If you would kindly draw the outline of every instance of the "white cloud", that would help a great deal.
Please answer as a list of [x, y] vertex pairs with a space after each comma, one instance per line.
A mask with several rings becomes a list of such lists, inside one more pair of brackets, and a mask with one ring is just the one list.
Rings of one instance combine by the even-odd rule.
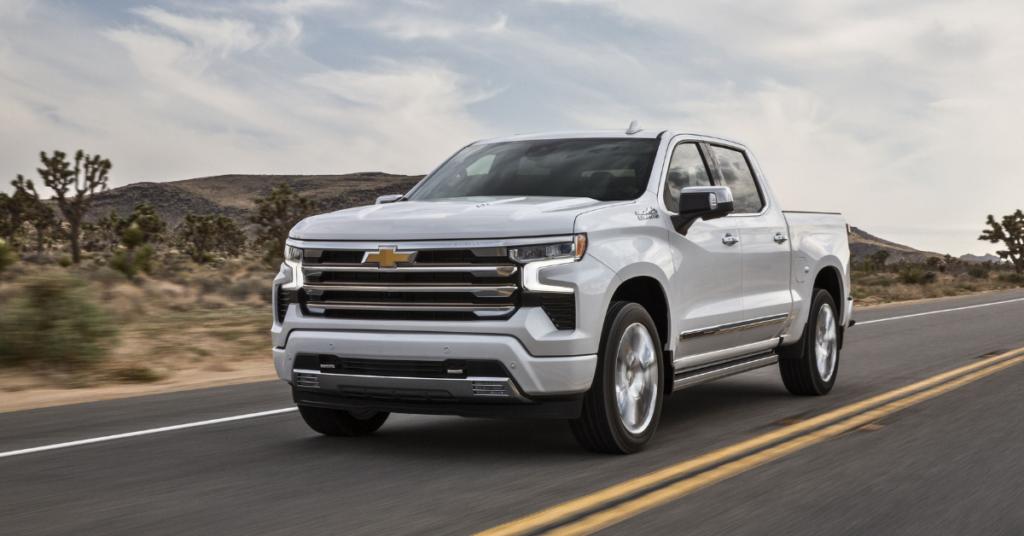
[[[40, 6], [29, 15], [29, 23], [11, 33], [0, 48], [0, 98], [4, 119], [0, 124], [0, 171], [9, 175], [33, 172], [39, 149], [72, 151], [80, 147], [113, 159], [112, 186], [141, 181], [161, 181], [228, 173], [343, 173], [368, 169], [413, 174], [440, 160], [472, 138], [482, 137], [482, 128], [465, 108], [493, 94], [466, 87], [464, 78], [434, 61], [398, 62], [382, 59], [360, 69], [333, 69], [311, 58], [296, 45], [302, 39], [301, 26], [290, 26], [294, 13], [325, 7], [323, 2], [291, 2], [249, 12], [194, 11], [146, 7], [135, 9], [130, 23], [113, 28], [88, 28], [75, 15]], [[53, 58], [73, 58], [99, 70], [68, 73]], [[40, 42], [36, 35], [56, 36], [66, 28], [73, 29], [33, 54], [26, 53]], [[65, 19], [55, 27], [44, 21], [53, 15]]]
[[339, 173], [363, 170], [423, 173], [468, 141], [516, 132], [594, 127], [623, 127], [635, 117], [647, 126], [690, 127], [743, 140], [752, 147], [786, 208], [843, 211], [850, 222], [887, 238], [921, 248], [958, 253], [995, 250], [975, 239], [987, 213], [1009, 214], [1024, 201], [1024, 151], [1020, 150], [1024, 120], [1024, 11], [1016, 0], [807, 0], [692, 2], [661, 0], [561, 0], [495, 5], [461, 0], [384, 2], [325, 0], [138, 0], [140, 5], [56, 4], [48, 0], [11, 0], [0, 5], [0, 177], [33, 172], [39, 149], [85, 149], [114, 159], [114, 183], [178, 179], [222, 173]]
[[392, 13], [385, 17], [381, 17], [369, 26], [389, 37], [405, 41], [424, 38], [447, 40], [458, 38], [471, 38], [476, 34], [491, 34], [503, 31], [506, 26], [508, 17], [502, 14], [490, 22], [467, 22], [455, 21], [443, 18], [399, 13]]

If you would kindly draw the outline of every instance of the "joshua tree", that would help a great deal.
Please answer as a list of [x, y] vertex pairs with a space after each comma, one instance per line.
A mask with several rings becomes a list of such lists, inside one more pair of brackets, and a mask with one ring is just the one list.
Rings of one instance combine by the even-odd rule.
[[892, 255], [888, 251], [884, 249], [880, 249], [870, 256], [872, 260], [873, 260], [880, 270], [884, 270], [887, 259]]
[[154, 243], [162, 241], [167, 228], [166, 222], [161, 219], [153, 205], [143, 204], [138, 204], [124, 222], [126, 227], [134, 224], [138, 226], [143, 234], [143, 240], [147, 243]]
[[14, 198], [22, 199], [25, 220], [34, 228], [36, 236], [36, 252], [41, 254], [45, 241], [47, 231], [57, 226], [57, 221], [53, 209], [42, 201], [39, 194], [31, 180], [26, 180], [20, 173], [12, 184], [15, 188]]
[[5, 193], [0, 192], [0, 237], [5, 238], [6, 247], [12, 247], [15, 242], [15, 238], [22, 226], [25, 216], [24, 205], [16, 195], [12, 197]]
[[234, 220], [227, 216], [210, 214], [204, 216], [188, 213], [179, 234], [180, 239], [189, 254], [196, 262], [201, 264], [211, 260], [211, 252], [218, 251], [230, 256], [238, 256], [245, 243], [245, 237]]
[[72, 251], [72, 259], [75, 264], [81, 261], [81, 251], [80, 240], [83, 221], [90, 208], [95, 193], [103, 191], [107, 188], [108, 174], [112, 166], [109, 160], [97, 155], [90, 156], [79, 150], [75, 155], [73, 167], [66, 159], [66, 154], [55, 150], [52, 156], [47, 156], [46, 151], [40, 153], [43, 167], [37, 169], [46, 187], [54, 191], [58, 206], [68, 224], [67, 228], [59, 227], [64, 235], [69, 239]]
[[257, 209], [257, 214], [250, 216], [250, 221], [260, 226], [256, 239], [268, 248], [269, 257], [280, 257], [283, 253], [290, 230], [300, 221], [312, 215], [315, 210], [315, 202], [293, 192], [287, 183], [283, 183], [278, 187], [273, 189], [267, 197], [254, 199]]
[[1006, 246], [1006, 250], [1000, 250], [996, 252], [1001, 258], [1012, 262], [1018, 275], [1024, 274], [1024, 211], [1018, 209], [1012, 214], [1003, 217], [1001, 222], [997, 222], [993, 215], [988, 216], [987, 223], [990, 228], [984, 230], [978, 240], [985, 240], [995, 244], [1001, 242]]
[[152, 273], [152, 258], [155, 250], [146, 241], [147, 235], [137, 223], [131, 223], [121, 231], [119, 236], [123, 249], [118, 250], [110, 262], [111, 267], [123, 273], [131, 280], [141, 270], [147, 273]]
[[[122, 232], [126, 226], [126, 222], [112, 209], [108, 215], [98, 219], [95, 225], [95, 231], [104, 247], [111, 252], [116, 251], [120, 242], [120, 237]], [[85, 224], [82, 230], [86, 230]]]

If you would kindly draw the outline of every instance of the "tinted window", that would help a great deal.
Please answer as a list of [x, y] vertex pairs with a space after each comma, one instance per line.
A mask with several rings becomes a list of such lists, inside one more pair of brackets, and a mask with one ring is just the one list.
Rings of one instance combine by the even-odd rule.
[[764, 205], [763, 201], [745, 157], [742, 152], [713, 145], [712, 150], [717, 165], [721, 173], [724, 185], [731, 189], [734, 199], [734, 213], [757, 213], [761, 211]]
[[699, 186], [711, 186], [708, 172], [697, 145], [693, 143], [685, 143], [675, 146], [669, 166], [665, 189], [663, 195], [666, 208], [671, 212], [678, 212], [678, 200], [681, 190], [686, 187]]
[[629, 200], [637, 198], [646, 189], [658, 143], [655, 139], [587, 139], [583, 140], [550, 140], [498, 143], [467, 147], [453, 157], [412, 194], [411, 199], [416, 200], [468, 197], [530, 196], [563, 197], [587, 197], [600, 200]]

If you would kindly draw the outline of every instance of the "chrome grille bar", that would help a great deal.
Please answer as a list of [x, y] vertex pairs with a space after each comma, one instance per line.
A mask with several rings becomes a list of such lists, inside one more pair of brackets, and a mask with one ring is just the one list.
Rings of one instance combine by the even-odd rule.
[[454, 285], [435, 285], [391, 284], [384, 285], [372, 284], [306, 284], [303, 289], [317, 291], [341, 291], [364, 292], [400, 292], [423, 293], [471, 293], [479, 297], [509, 297], [519, 288], [515, 285], [493, 286], [468, 284]]
[[399, 266], [395, 268], [382, 268], [358, 264], [315, 264], [302, 267], [304, 273], [327, 272], [356, 272], [389, 273], [469, 273], [479, 277], [505, 277], [513, 275], [517, 271], [517, 267], [513, 265], [496, 265], [488, 266], [467, 264], [463, 265], [445, 265]]
[[487, 305], [447, 303], [412, 304], [400, 302], [347, 302], [325, 301], [323, 302], [309, 302], [308, 306], [312, 308], [339, 310], [384, 311], [444, 312], [468, 312], [475, 313], [481, 316], [499, 316], [510, 313], [515, 309], [515, 305]]

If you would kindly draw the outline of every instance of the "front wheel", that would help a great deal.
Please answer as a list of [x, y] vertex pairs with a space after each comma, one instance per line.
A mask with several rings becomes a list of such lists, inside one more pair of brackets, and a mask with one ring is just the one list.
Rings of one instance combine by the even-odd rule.
[[390, 414], [388, 412], [360, 411], [353, 411], [339, 410], [309, 406], [299, 405], [298, 408], [301, 415], [308, 426], [315, 431], [321, 434], [331, 436], [359, 436], [371, 434], [381, 427]]
[[663, 397], [664, 376], [661, 345], [657, 330], [648, 312], [640, 305], [630, 302], [616, 302], [609, 309], [603, 330], [594, 382], [585, 396], [581, 418], [570, 421], [572, 432], [582, 448], [596, 452], [627, 454], [642, 450], [653, 438], [660, 416]]
[[828, 393], [835, 384], [839, 364], [838, 318], [834, 301], [829, 293], [822, 289], [815, 289], [812, 301], [811, 312], [801, 341], [790, 347], [784, 347], [780, 353], [779, 366], [784, 385], [792, 394], [807, 396], [820, 396]]

